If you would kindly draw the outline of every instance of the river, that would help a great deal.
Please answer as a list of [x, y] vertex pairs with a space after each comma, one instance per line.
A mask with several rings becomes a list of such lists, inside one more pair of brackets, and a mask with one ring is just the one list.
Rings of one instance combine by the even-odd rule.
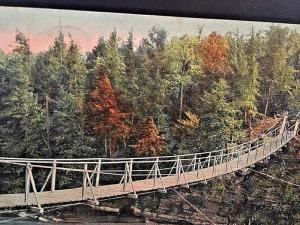
[[148, 221], [146, 223], [144, 218], [134, 216], [127, 212], [121, 213], [120, 214], [114, 213], [107, 213], [96, 210], [86, 206], [75, 206], [44, 213], [43, 215], [39, 215], [22, 210], [11, 213], [4, 213], [0, 214], [0, 224], [15, 225], [32, 225], [59, 224], [70, 224], [74, 225], [78, 224], [101, 225], [153, 225], [159, 223], [155, 223]]

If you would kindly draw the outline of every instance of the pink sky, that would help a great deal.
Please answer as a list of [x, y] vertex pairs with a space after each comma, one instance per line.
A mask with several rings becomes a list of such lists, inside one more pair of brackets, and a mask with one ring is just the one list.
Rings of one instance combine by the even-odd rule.
[[[214, 31], [224, 34], [229, 31], [235, 31], [238, 29], [240, 33], [248, 35], [252, 28], [256, 31], [264, 31], [271, 23], [245, 21], [221, 20], [192, 18], [157, 16], [98, 12], [45, 9], [31, 8], [9, 7], [4, 7], [0, 6], [0, 48], [9, 53], [13, 48], [15, 35], [17, 29], [24, 33], [27, 38], [29, 38], [31, 47], [34, 53], [46, 50], [52, 43], [59, 30], [59, 20], [62, 23], [66, 41], [69, 42], [68, 33], [72, 35], [73, 40], [80, 45], [82, 52], [90, 51], [97, 43], [99, 36], [103, 36], [107, 38], [112, 30], [116, 29], [118, 36], [124, 41], [127, 39], [129, 31], [133, 30], [135, 45], [138, 45], [143, 37], [146, 37], [152, 26], [159, 26], [165, 28], [169, 37], [186, 35], [197, 35], [200, 26], [204, 26], [203, 34], [207, 34]], [[284, 24], [284, 25], [300, 32], [300, 25], [292, 24]]]
[[[83, 53], [91, 50], [97, 43], [100, 35], [96, 32], [91, 32], [87, 33], [81, 30], [68, 27], [64, 27], [65, 40], [67, 43], [70, 41], [69, 34], [70, 33], [73, 39], [80, 47]], [[22, 31], [25, 35], [30, 41], [31, 49], [34, 53], [37, 53], [48, 49], [52, 45], [54, 40], [58, 33], [58, 27], [57, 29], [49, 30], [45, 32], [40, 32], [38, 33], [33, 31], [27, 32]], [[0, 37], [0, 43], [1, 49], [6, 52], [10, 52], [14, 48], [16, 31], [5, 31], [1, 30], [2, 35]], [[138, 36], [136, 34], [134, 38], [136, 44], [140, 43], [143, 37], [142, 35]], [[122, 42], [127, 39], [127, 36], [119, 36]]]

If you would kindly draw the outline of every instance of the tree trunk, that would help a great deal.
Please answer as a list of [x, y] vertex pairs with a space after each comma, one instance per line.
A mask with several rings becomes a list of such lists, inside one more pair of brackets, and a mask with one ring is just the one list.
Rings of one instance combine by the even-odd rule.
[[107, 135], [105, 135], [104, 140], [104, 145], [106, 154], [108, 158], [110, 157], [109, 150], [108, 152], [107, 145]]
[[47, 135], [46, 140], [46, 144], [49, 151], [52, 155], [53, 158], [54, 156], [54, 155], [51, 148], [50, 141], [50, 132], [49, 111], [49, 99], [47, 95], [46, 96], [45, 109], [45, 113], [46, 117], [45, 119], [46, 135]]
[[183, 118], [182, 117], [183, 105], [183, 92], [184, 90], [183, 83], [181, 83], [180, 94], [180, 104], [179, 115], [179, 119]]
[[249, 127], [252, 127], [252, 113], [249, 113], [248, 117], [249, 115], [249, 122], [248, 120], [249, 124]]
[[244, 108], [244, 124], [247, 125], [248, 124], [247, 121], [247, 110], [248, 109]]
[[109, 133], [109, 144], [108, 148], [109, 154], [109, 158], [113, 157], [112, 156], [112, 140], [111, 133]]
[[271, 96], [271, 92], [272, 84], [271, 82], [269, 89], [268, 90], [267, 97], [266, 95], [267, 99], [265, 107], [265, 111], [264, 112], [265, 116], [267, 116], [268, 109]]

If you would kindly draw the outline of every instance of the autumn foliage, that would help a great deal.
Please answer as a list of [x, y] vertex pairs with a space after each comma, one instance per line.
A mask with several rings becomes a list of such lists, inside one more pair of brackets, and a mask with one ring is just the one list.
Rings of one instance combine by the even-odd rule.
[[229, 45], [227, 41], [224, 37], [219, 34], [218, 35], [215, 31], [208, 36], [202, 40], [199, 51], [203, 61], [205, 71], [209, 72], [222, 74], [226, 72], [228, 69], [228, 63]]
[[164, 138], [160, 136], [157, 128], [152, 118], [148, 117], [150, 118], [145, 119], [141, 125], [137, 128], [135, 133], [136, 139], [136, 144], [130, 146], [133, 148], [133, 149], [136, 155], [141, 156], [154, 156], [158, 155], [163, 152], [166, 143]]
[[128, 113], [122, 112], [118, 106], [119, 99], [118, 96], [112, 87], [111, 83], [107, 75], [108, 74], [104, 74], [101, 79], [96, 80], [95, 88], [90, 94], [90, 98], [87, 104], [88, 108], [88, 125], [90, 133], [104, 137], [105, 141], [105, 147], [107, 144], [107, 139], [109, 142], [109, 148], [106, 149], [108, 157], [114, 155], [116, 150], [116, 144], [118, 140], [127, 136], [130, 128], [126, 125], [125, 121], [128, 117]]
[[196, 129], [199, 125], [200, 121], [199, 117], [195, 114], [189, 111], [186, 111], [185, 113], [186, 119], [181, 119], [177, 120], [177, 122], [176, 127], [183, 130], [187, 130], [187, 131], [191, 132]]
[[253, 139], [261, 135], [266, 131], [271, 128], [275, 127], [280, 122], [280, 118], [264, 117], [263, 119], [257, 122], [251, 127], [248, 129], [247, 130], [248, 135], [250, 139]]

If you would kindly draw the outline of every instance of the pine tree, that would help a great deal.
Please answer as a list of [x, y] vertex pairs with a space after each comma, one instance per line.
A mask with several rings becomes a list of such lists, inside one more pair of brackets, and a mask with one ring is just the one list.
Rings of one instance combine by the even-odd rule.
[[150, 116], [155, 120], [158, 127], [161, 131], [165, 132], [167, 128], [168, 115], [165, 113], [166, 104], [167, 80], [166, 82], [167, 68], [166, 46], [167, 38], [167, 32], [163, 28], [157, 27], [152, 27], [148, 33], [148, 36], [142, 42], [138, 48], [136, 54], [136, 65], [138, 69], [137, 72], [138, 76], [137, 83], [139, 92], [137, 97], [138, 113], [137, 119], [142, 119], [146, 116]]
[[122, 85], [122, 90], [121, 90], [123, 94], [121, 97], [124, 107], [126, 107], [128, 111], [129, 110], [130, 110], [131, 118], [131, 123], [133, 124], [139, 108], [138, 100], [139, 88], [137, 84], [138, 80], [138, 76], [137, 71], [138, 69], [136, 65], [136, 53], [134, 50], [134, 40], [133, 33], [129, 31], [129, 36], [126, 42], [124, 42], [120, 48], [120, 51], [123, 56], [124, 60], [125, 68], [125, 73], [124, 81]]
[[58, 95], [59, 101], [56, 106], [56, 109], [52, 116], [53, 124], [51, 130], [52, 136], [51, 140], [53, 151], [53, 157], [62, 158], [73, 158], [93, 156], [94, 151], [91, 146], [91, 142], [90, 138], [86, 137], [83, 130], [81, 118], [82, 114], [82, 110], [78, 106], [76, 96], [71, 94], [67, 91], [61, 89]]
[[231, 140], [236, 140], [238, 137], [238, 132], [237, 132], [240, 122], [237, 118], [237, 113], [238, 111], [234, 103], [229, 100], [229, 93], [230, 89], [227, 83], [224, 79], [220, 79], [218, 82], [214, 82], [212, 88], [209, 92], [205, 92], [202, 100], [203, 102], [203, 113], [201, 117], [201, 128], [203, 144], [203, 150], [213, 150], [225, 148], [227, 146], [227, 142]]
[[16, 46], [11, 55], [7, 58], [6, 65], [2, 74], [3, 78], [1, 84], [3, 87], [4, 93], [2, 93], [1, 100], [0, 119], [1, 133], [6, 137], [1, 144], [1, 148], [5, 155], [24, 157], [39, 157], [47, 154], [45, 151], [43, 139], [40, 137], [43, 133], [43, 112], [41, 106], [37, 103], [37, 98], [33, 92], [33, 89], [31, 81], [31, 64], [29, 63], [31, 59], [31, 53], [28, 41], [22, 33], [17, 33], [16, 38]]
[[274, 111], [281, 112], [285, 111], [286, 106], [278, 107], [278, 103], [286, 102], [286, 97], [292, 93], [292, 88], [294, 81], [296, 71], [292, 66], [287, 63], [287, 38], [289, 34], [289, 28], [282, 28], [278, 26], [271, 26], [269, 30], [266, 33], [266, 53], [262, 61], [263, 66], [262, 71], [264, 75], [263, 77], [262, 84], [263, 91], [264, 111], [265, 115], [270, 114], [270, 110], [273, 115]]
[[128, 117], [128, 113], [121, 112], [118, 105], [119, 97], [114, 90], [108, 77], [105, 73], [101, 78], [97, 80], [94, 90], [90, 94], [90, 99], [87, 104], [87, 109], [88, 113], [87, 118], [87, 125], [90, 133], [94, 135], [103, 137], [104, 141], [105, 150], [108, 157], [114, 156], [116, 152], [116, 142], [121, 139], [127, 137], [130, 128], [126, 125], [125, 121]]
[[99, 68], [100, 66], [105, 70], [108, 75], [109, 73], [109, 77], [113, 85], [117, 88], [123, 89], [124, 85], [126, 85], [125, 74], [125, 68], [124, 59], [122, 55], [119, 51], [118, 44], [118, 39], [116, 31], [114, 30], [110, 35], [110, 36], [106, 44], [106, 46], [103, 57], [97, 57], [96, 68]]
[[137, 127], [135, 135], [136, 139], [137, 140], [135, 144], [131, 145], [136, 155], [141, 156], [156, 156], [162, 153], [163, 153], [166, 143], [164, 138], [160, 136], [157, 128], [152, 118], [150, 117], [148, 118], [147, 118]]
[[96, 45], [92, 50], [92, 51], [87, 53], [86, 66], [88, 70], [93, 70], [96, 65], [96, 61], [98, 57], [104, 57], [106, 49], [106, 42], [103, 36], [101, 36], [98, 40], [97, 44]]
[[252, 29], [251, 37], [246, 43], [242, 37], [237, 36], [235, 41], [236, 47], [235, 55], [232, 66], [235, 70], [235, 78], [233, 82], [236, 90], [235, 97], [235, 101], [238, 107], [243, 111], [244, 115], [244, 123], [251, 126], [252, 116], [256, 114], [257, 110], [256, 105], [259, 94], [259, 71], [257, 59], [257, 51], [256, 46], [257, 42], [256, 39], [256, 35]]

